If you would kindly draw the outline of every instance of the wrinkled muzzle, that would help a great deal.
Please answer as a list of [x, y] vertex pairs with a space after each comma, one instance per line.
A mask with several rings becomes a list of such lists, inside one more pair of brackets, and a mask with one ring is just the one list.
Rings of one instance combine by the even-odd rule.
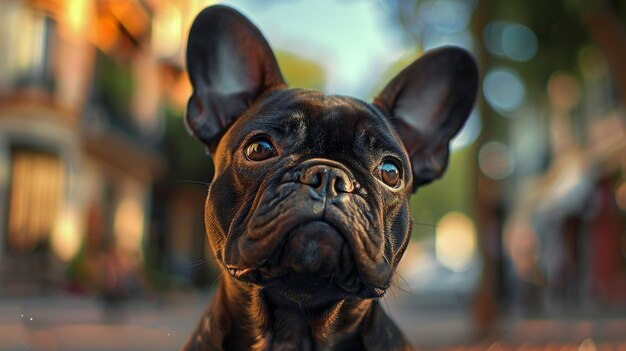
[[339, 163], [324, 159], [311, 159], [282, 175], [280, 181], [267, 185], [258, 195], [258, 200], [245, 221], [228, 235], [224, 249], [223, 262], [233, 277], [264, 286], [290, 290], [289, 296], [294, 297], [293, 291], [311, 292], [337, 290], [332, 294], [374, 297], [381, 296], [388, 285], [392, 271], [384, 257], [384, 242], [379, 205], [372, 201], [349, 170]]

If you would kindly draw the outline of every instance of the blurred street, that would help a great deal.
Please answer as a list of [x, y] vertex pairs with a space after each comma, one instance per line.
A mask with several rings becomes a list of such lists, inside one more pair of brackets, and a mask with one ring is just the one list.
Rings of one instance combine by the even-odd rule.
[[[82, 297], [58, 297], [6, 300], [0, 302], [0, 350], [12, 351], [31, 350], [51, 351], [58, 350], [177, 350], [182, 346], [210, 299], [209, 295], [195, 294], [162, 297], [158, 300], [129, 301], [104, 308], [103, 301]], [[416, 347], [420, 350], [539, 350], [626, 351], [626, 317], [606, 315], [592, 319], [572, 318], [555, 320], [541, 319], [523, 319], [502, 321], [497, 339], [476, 340], [473, 336], [471, 315], [462, 309], [445, 307], [438, 308], [431, 303], [407, 308], [410, 301], [404, 295], [395, 299], [389, 295], [383, 303]]]
[[104, 306], [102, 301], [91, 298], [80, 297], [76, 298], [52, 298], [13, 300], [4, 300], [0, 306], [0, 350], [160, 350], [177, 350], [182, 346], [198, 319], [203, 307], [208, 301], [208, 297], [185, 296], [168, 301], [136, 301], [120, 304], [114, 307]]
[[[369, 102], [404, 67], [429, 50], [450, 45], [466, 49], [477, 59], [481, 80], [477, 103], [466, 124], [451, 144], [449, 165], [444, 178], [420, 188], [410, 201], [411, 240], [397, 269], [396, 287], [381, 302], [418, 350], [483, 350], [626, 351], [626, 0], [350, 0], [284, 1], [228, 0], [223, 2], [245, 14], [268, 39], [288, 86], [356, 97]], [[204, 205], [215, 170], [210, 154], [185, 128], [185, 111], [192, 91], [185, 60], [187, 38], [193, 18], [216, 0], [0, 0], [0, 350], [177, 350], [183, 345], [209, 302], [213, 283], [220, 273], [205, 232]]]

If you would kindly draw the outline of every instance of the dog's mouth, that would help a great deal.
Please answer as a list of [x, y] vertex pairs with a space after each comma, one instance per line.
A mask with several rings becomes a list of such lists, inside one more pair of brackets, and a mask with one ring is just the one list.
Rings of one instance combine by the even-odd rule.
[[315, 219], [295, 226], [284, 233], [273, 234], [282, 238], [258, 267], [246, 268], [227, 267], [229, 274], [238, 279], [260, 285], [276, 284], [277, 281], [287, 285], [313, 287], [325, 285], [344, 277], [346, 272], [352, 273], [354, 265], [350, 250], [346, 243], [340, 230], [323, 219]]
[[323, 307], [332, 301], [347, 297], [378, 298], [384, 294], [385, 289], [368, 286], [359, 277], [359, 273], [350, 248], [341, 229], [322, 219], [316, 219], [296, 226], [282, 235], [282, 239], [270, 255], [259, 267], [242, 269], [231, 267], [227, 271], [233, 278], [260, 286], [269, 300], [282, 306], [292, 306], [299, 309], [314, 310]]

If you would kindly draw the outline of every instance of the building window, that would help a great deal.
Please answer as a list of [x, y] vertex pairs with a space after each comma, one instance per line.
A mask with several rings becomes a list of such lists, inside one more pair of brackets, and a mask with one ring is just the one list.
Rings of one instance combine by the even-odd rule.
[[59, 206], [62, 199], [64, 180], [64, 168], [58, 157], [51, 154], [27, 149], [15, 148], [11, 154], [12, 163], [9, 206], [7, 248], [9, 252], [25, 252], [47, 248], [48, 240], [53, 228]]
[[0, 89], [5, 90], [28, 87], [36, 87], [48, 90], [53, 86], [50, 69], [51, 44], [55, 37], [56, 29], [56, 23], [46, 13], [34, 10], [16, 2], [0, 2], [0, 52], [4, 53], [0, 57]]

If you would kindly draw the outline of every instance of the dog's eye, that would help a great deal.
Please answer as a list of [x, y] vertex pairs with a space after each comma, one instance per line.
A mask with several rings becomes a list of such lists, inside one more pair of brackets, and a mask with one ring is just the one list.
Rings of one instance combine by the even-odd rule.
[[269, 140], [265, 138], [261, 138], [255, 140], [248, 145], [245, 150], [245, 154], [248, 159], [252, 161], [260, 161], [268, 159], [274, 156], [276, 153], [274, 148]]
[[396, 162], [391, 160], [384, 160], [378, 168], [378, 175], [381, 180], [386, 184], [391, 187], [397, 187], [400, 181], [400, 169]]

